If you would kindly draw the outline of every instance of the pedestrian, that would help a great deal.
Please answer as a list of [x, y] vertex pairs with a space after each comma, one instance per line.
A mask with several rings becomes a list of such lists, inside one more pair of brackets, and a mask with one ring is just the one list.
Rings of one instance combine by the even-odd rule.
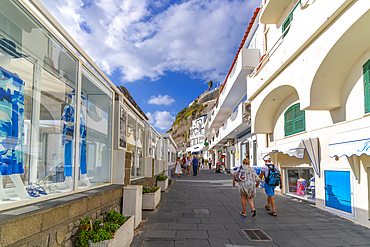
[[187, 156], [186, 160], [186, 164], [187, 172], [188, 176], [190, 176], [190, 171], [191, 163], [190, 156]]
[[[263, 175], [265, 179], [264, 188], [264, 189], [267, 196], [267, 204], [265, 207], [269, 212], [269, 214], [273, 216], [277, 216], [275, 208], [274, 195], [274, 191], [276, 186], [271, 185], [270, 186], [268, 181], [270, 180], [269, 177], [270, 173], [279, 174], [280, 188], [281, 189], [283, 188], [282, 181], [282, 177], [279, 168], [271, 162], [271, 157], [267, 155], [267, 156], [264, 157], [265, 165], [266, 166], [262, 167], [261, 173], [259, 177], [262, 179]], [[258, 186], [258, 183], [255, 185]]]
[[201, 169], [204, 169], [204, 157], [201, 157], [201, 166], [202, 164]]
[[196, 152], [195, 154], [194, 152], [192, 161], [191, 163], [193, 167], [193, 176], [197, 176], [198, 167], [199, 165], [199, 161], [196, 156]]
[[210, 157], [208, 161], [209, 169], [211, 169], [212, 165], [212, 159]]
[[186, 155], [185, 153], [182, 159], [182, 162], [183, 174], [186, 174], [186, 164], [187, 158], [186, 160]]
[[180, 158], [177, 158], [175, 166], [175, 172], [178, 176], [179, 179], [181, 174], [182, 174], [182, 170]]
[[256, 182], [257, 184], [261, 181], [260, 179], [257, 175], [255, 171], [251, 166], [250, 168], [250, 163], [249, 159], [245, 158], [241, 167], [234, 172], [233, 177], [233, 187], [235, 187], [235, 184], [238, 172], [243, 171], [244, 173], [243, 182], [241, 179], [238, 183], [239, 195], [240, 193], [241, 199], [242, 209], [243, 211], [239, 214], [245, 217], [247, 216], [246, 209], [246, 203], [247, 201], [251, 208], [251, 216], [255, 218], [257, 212], [254, 206], [253, 199], [256, 195]]

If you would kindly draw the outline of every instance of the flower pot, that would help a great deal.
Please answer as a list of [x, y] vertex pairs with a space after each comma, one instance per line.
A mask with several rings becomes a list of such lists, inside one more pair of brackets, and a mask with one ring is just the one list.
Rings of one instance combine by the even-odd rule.
[[89, 240], [89, 246], [92, 247], [128, 247], [130, 246], [134, 236], [134, 220], [135, 216], [129, 216], [126, 221], [115, 233], [114, 238], [100, 242], [96, 243], [91, 242], [91, 240]]
[[161, 191], [163, 191], [163, 192], [167, 190], [168, 186], [168, 179], [169, 181], [168, 177], [166, 180], [162, 181], [157, 180], [157, 187], [161, 187]]
[[147, 193], [143, 194], [142, 201], [143, 199], [142, 203], [143, 209], [152, 210], [154, 210], [159, 203], [160, 201], [161, 195], [161, 191], [159, 188], [156, 192], [152, 193]]

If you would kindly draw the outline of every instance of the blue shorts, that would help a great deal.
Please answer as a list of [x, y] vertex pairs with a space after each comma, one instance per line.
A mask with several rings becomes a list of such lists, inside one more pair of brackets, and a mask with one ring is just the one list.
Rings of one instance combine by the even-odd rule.
[[274, 196], [274, 190], [276, 186], [271, 186], [265, 183], [264, 185], [265, 193], [269, 196]]

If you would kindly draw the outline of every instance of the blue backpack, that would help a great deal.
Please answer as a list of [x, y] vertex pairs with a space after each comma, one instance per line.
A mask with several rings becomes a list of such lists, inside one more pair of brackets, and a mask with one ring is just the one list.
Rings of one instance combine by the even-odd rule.
[[280, 177], [279, 173], [275, 168], [273, 164], [270, 165], [266, 164], [269, 169], [269, 174], [266, 178], [265, 176], [265, 181], [268, 185], [272, 186], [276, 186], [280, 185]]

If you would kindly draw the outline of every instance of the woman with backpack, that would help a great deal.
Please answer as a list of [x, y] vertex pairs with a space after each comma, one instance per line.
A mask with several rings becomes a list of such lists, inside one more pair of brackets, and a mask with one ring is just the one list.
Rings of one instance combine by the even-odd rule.
[[[275, 209], [274, 195], [274, 191], [276, 186], [280, 185], [280, 189], [284, 188], [283, 187], [281, 174], [278, 167], [271, 162], [271, 157], [267, 155], [267, 156], [264, 157], [265, 165], [262, 169], [261, 173], [259, 177], [262, 178], [264, 175], [265, 179], [264, 187], [267, 197], [267, 204], [265, 207], [269, 212], [269, 214], [273, 216], [277, 216]], [[255, 185], [258, 186], [258, 184]], [[272, 211], [269, 210], [272, 209]]]
[[256, 195], [256, 188], [255, 184], [260, 182], [260, 179], [257, 175], [254, 169], [248, 165], [250, 164], [249, 159], [245, 158], [242, 165], [234, 172], [233, 177], [233, 187], [235, 187], [235, 182], [239, 182], [238, 187], [241, 198], [241, 202], [243, 211], [239, 213], [244, 217], [248, 216], [247, 215], [246, 210], [246, 203], [247, 201], [251, 208], [251, 213], [252, 217], [255, 217], [257, 212], [254, 206], [253, 199]]

